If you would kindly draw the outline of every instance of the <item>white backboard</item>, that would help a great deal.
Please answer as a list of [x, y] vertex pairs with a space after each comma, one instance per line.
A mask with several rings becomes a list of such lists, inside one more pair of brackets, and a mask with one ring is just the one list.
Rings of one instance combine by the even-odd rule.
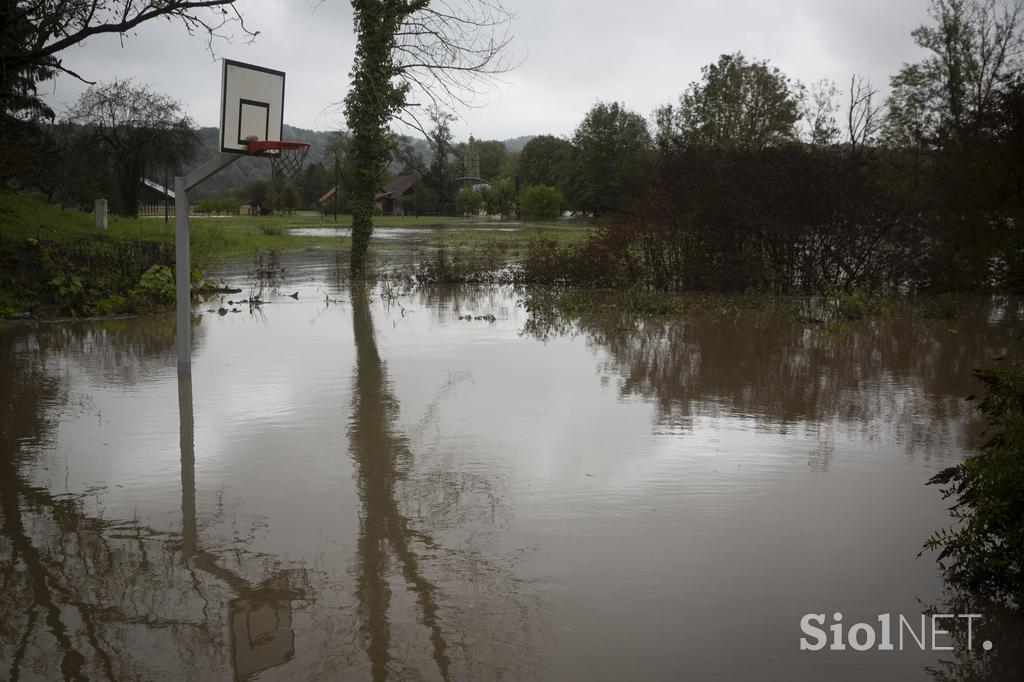
[[220, 143], [222, 152], [243, 154], [247, 152], [247, 137], [254, 136], [259, 140], [282, 140], [282, 132], [285, 73], [262, 67], [224, 59], [222, 75], [222, 103], [220, 125]]

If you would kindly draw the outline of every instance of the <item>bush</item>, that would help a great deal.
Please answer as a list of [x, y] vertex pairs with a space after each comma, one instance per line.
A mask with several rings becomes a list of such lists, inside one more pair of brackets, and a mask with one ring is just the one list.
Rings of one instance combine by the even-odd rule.
[[483, 194], [475, 189], [468, 187], [464, 187], [457, 192], [456, 197], [456, 212], [463, 215], [477, 215], [483, 206], [484, 200]]
[[163, 265], [153, 265], [143, 274], [132, 293], [135, 297], [156, 303], [170, 303], [175, 301], [176, 293], [175, 275], [172, 269]]
[[628, 244], [624, 244], [621, 238], [622, 233], [613, 226], [592, 233], [579, 243], [560, 247], [556, 241], [542, 238], [529, 240], [520, 269], [516, 273], [517, 284], [551, 284], [598, 288], [628, 288], [646, 285]]
[[561, 207], [564, 203], [564, 197], [560, 191], [552, 187], [541, 185], [527, 187], [520, 196], [520, 213], [523, 218], [553, 220], [559, 218]]
[[405, 278], [410, 284], [423, 285], [500, 283], [508, 279], [508, 274], [504, 266], [504, 260], [496, 244], [490, 244], [480, 249], [464, 251], [457, 248], [451, 252], [442, 247], [437, 250], [432, 257], [424, 255], [414, 268], [405, 273]]
[[190, 235], [190, 259], [193, 266], [205, 272], [225, 261], [229, 241], [224, 228], [213, 221], [196, 221], [191, 224]]
[[987, 387], [978, 409], [986, 416], [993, 436], [982, 446], [980, 454], [939, 473], [929, 481], [929, 485], [940, 485], [944, 498], [954, 497], [956, 501], [951, 510], [957, 526], [938, 531], [926, 541], [925, 549], [940, 551], [938, 561], [946, 579], [953, 587], [976, 593], [1020, 609], [1024, 608], [1024, 373], [1018, 368], [974, 372]]
[[516, 195], [514, 183], [509, 179], [503, 179], [493, 184], [484, 196], [485, 206], [489, 215], [497, 215], [501, 216], [510, 215], [515, 212]]
[[234, 199], [223, 199], [207, 198], [198, 202], [196, 209], [199, 213], [214, 215], [226, 214], [229, 215], [237, 215], [239, 212], [240, 204], [238, 200]]

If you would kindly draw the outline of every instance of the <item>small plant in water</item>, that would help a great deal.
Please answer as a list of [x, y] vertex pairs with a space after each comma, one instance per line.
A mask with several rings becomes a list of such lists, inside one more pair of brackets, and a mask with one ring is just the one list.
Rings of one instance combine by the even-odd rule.
[[249, 299], [250, 305], [261, 301], [264, 290], [268, 289], [272, 292], [277, 290], [285, 274], [285, 270], [281, 263], [281, 256], [280, 251], [273, 249], [262, 249], [256, 251], [253, 256], [252, 265], [248, 275], [256, 280], [250, 288]]

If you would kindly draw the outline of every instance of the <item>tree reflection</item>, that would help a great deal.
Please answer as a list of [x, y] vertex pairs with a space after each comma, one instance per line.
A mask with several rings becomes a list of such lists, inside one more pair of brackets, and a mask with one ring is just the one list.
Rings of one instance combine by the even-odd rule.
[[[410, 662], [396, 658], [395, 649], [408, 649], [409, 642], [397, 637], [388, 613], [401, 604], [390, 588], [392, 566], [415, 597], [420, 622], [426, 630], [432, 664], [442, 679], [477, 676], [473, 660], [481, 660], [491, 676], [531, 666], [526, 641], [531, 607], [518, 595], [518, 580], [486, 559], [478, 547], [460, 551], [447, 549], [424, 527], [443, 528], [453, 506], [481, 503], [492, 511], [497, 502], [492, 486], [464, 475], [462, 481], [452, 472], [434, 472], [412, 481], [414, 465], [410, 443], [397, 426], [399, 406], [377, 347], [370, 307], [370, 291], [358, 286], [352, 290], [353, 324], [356, 358], [349, 437], [362, 511], [358, 544], [359, 570], [356, 593], [361, 622], [361, 630], [374, 681], [403, 676]], [[401, 501], [434, 499], [429, 513], [415, 520], [402, 511]], [[438, 580], [456, 580], [461, 595], [449, 595], [447, 604]], [[454, 526], [464, 522], [486, 523], [491, 516], [460, 513]], [[454, 602], [469, 593], [476, 602], [474, 610], [459, 610]]]
[[[950, 593], [946, 594], [946, 602], [940, 607], [931, 607], [930, 612], [941, 614], [976, 614], [981, 617], [973, 620], [971, 630], [966, 627], [968, 621], [962, 618], [946, 619], [941, 621], [950, 634], [951, 642], [947, 639], [940, 640], [942, 645], [954, 647], [952, 651], [942, 656], [941, 660], [924, 669], [935, 682], [995, 682], [1024, 679], [1024, 614], [1008, 609], [1005, 605], [993, 603], [977, 596]], [[990, 649], [985, 651], [984, 644], [990, 642]]]
[[387, 613], [392, 595], [385, 579], [387, 563], [386, 547], [390, 547], [400, 564], [403, 577], [416, 593], [424, 624], [429, 628], [433, 660], [442, 678], [449, 679], [448, 646], [439, 622], [435, 586], [423, 576], [411, 544], [418, 541], [428, 547], [434, 544], [428, 536], [414, 532], [406, 518], [399, 512], [395, 492], [396, 480], [409, 465], [411, 457], [407, 440], [393, 431], [398, 404], [387, 386], [386, 372], [377, 350], [371, 319], [368, 290], [356, 287], [352, 291], [353, 322], [356, 357], [355, 387], [349, 432], [351, 451], [355, 460], [358, 488], [363, 510], [358, 547], [361, 566], [357, 595], [374, 680], [387, 679], [391, 636]]
[[584, 334], [590, 345], [607, 353], [598, 370], [604, 379], [617, 379], [621, 394], [642, 396], [657, 406], [659, 426], [688, 429], [695, 418], [731, 414], [755, 420], [757, 429], [787, 434], [797, 424], [808, 424], [823, 442], [820, 453], [812, 453], [812, 467], [827, 469], [832, 439], [838, 433], [872, 442], [885, 435], [926, 456], [963, 445], [981, 424], [969, 421], [962, 399], [974, 389], [971, 370], [1009, 352], [1019, 320], [1011, 315], [996, 325], [989, 322], [993, 306], [983, 303], [971, 307], [959, 321], [925, 320], [904, 315], [826, 325], [798, 323], [787, 309], [777, 306], [762, 310], [710, 306], [683, 318], [646, 318], [639, 321], [619, 315], [569, 316], [533, 316], [523, 332], [544, 339], [563, 334]]

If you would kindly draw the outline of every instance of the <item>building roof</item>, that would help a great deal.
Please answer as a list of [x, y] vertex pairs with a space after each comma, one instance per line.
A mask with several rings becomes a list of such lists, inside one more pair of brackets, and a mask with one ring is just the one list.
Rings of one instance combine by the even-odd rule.
[[174, 199], [175, 195], [174, 191], [170, 190], [155, 182], [147, 178], [143, 178], [143, 182], [145, 186], [165, 196], [170, 199]]
[[419, 175], [415, 174], [399, 176], [386, 183], [376, 195], [375, 199], [393, 198], [402, 196], [417, 183], [420, 179]]

